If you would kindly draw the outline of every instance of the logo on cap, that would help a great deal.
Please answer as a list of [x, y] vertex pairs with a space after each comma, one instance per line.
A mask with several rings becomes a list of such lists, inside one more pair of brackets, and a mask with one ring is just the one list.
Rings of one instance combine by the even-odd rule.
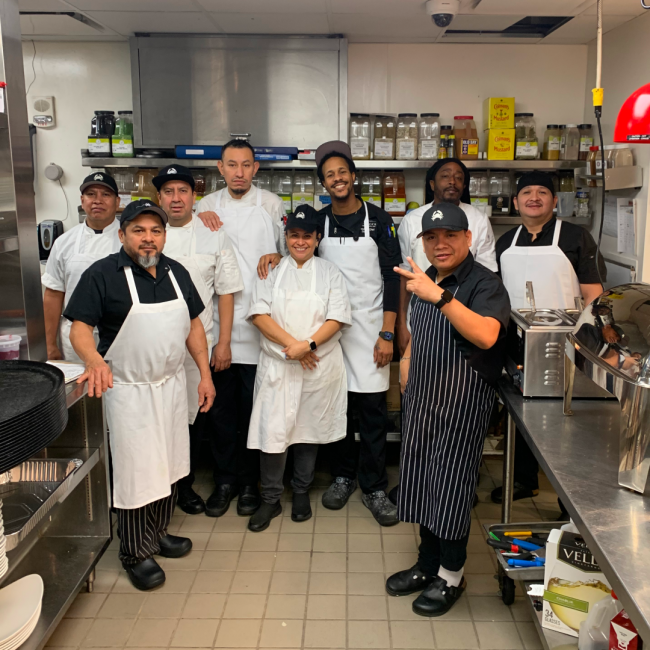
[[177, 172], [178, 171], [174, 168], [170, 168], [167, 170], [167, 174], [176, 174]]
[[303, 212], [299, 212], [295, 214], [295, 218], [298, 219], [304, 219], [305, 217], [305, 216]]
[[147, 202], [147, 203], [144, 204], [144, 207], [151, 207], [151, 204]]
[[444, 217], [443, 213], [439, 210], [436, 210], [431, 216], [432, 221], [435, 220], [439, 219], [443, 219]]
[[102, 174], [96, 174], [93, 178], [94, 180], [99, 181], [103, 181], [104, 179]]

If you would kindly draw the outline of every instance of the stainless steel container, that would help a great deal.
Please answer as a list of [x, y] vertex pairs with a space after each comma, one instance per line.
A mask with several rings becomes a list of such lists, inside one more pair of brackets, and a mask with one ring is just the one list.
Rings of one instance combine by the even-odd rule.
[[621, 406], [621, 423], [619, 445], [619, 485], [644, 493], [650, 467], [650, 284], [627, 284], [615, 287], [605, 292], [583, 311], [572, 332], [566, 335], [565, 350], [564, 415], [572, 415], [571, 400], [575, 395], [576, 367], [596, 384], [619, 399]]

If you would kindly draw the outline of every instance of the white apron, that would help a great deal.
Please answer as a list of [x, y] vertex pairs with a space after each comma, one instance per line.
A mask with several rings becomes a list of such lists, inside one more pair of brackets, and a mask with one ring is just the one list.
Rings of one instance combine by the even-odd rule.
[[186, 352], [186, 340], [190, 331], [189, 310], [171, 269], [169, 275], [177, 295], [176, 299], [162, 303], [150, 304], [140, 303], [131, 267], [124, 268], [133, 304], [121, 328], [105, 356], [112, 369], [114, 386], [105, 393], [105, 407], [110, 436], [113, 470], [113, 504], [115, 508], [128, 509], [138, 508], [170, 495], [172, 484], [189, 474], [189, 432], [187, 418], [188, 409], [184, 363]]
[[[304, 370], [299, 361], [287, 361], [281, 351], [284, 347], [261, 336], [261, 349], [256, 377], [255, 395], [248, 436], [248, 448], [261, 450], [267, 453], [282, 453], [291, 445], [299, 443], [325, 444], [344, 438], [346, 434], [347, 382], [339, 336], [335, 336], [317, 349], [316, 354], [320, 360], [315, 370]], [[315, 291], [318, 259], [314, 257], [311, 269], [311, 285], [309, 291], [285, 290], [280, 287], [285, 272], [305, 272], [294, 268], [286, 256], [281, 263], [273, 291], [271, 310], [271, 318], [298, 341], [309, 339], [326, 321], [326, 305]]]
[[[119, 226], [117, 220], [106, 228], [102, 235], [98, 235], [90, 239], [93, 245], [89, 251], [80, 252], [85, 235], [85, 229], [83, 225], [78, 228], [78, 232], [75, 242], [74, 254], [67, 261], [65, 267], [65, 290], [64, 307], [67, 305], [84, 271], [95, 262], [111, 254], [119, 251], [121, 247], [118, 234]], [[63, 359], [70, 361], [80, 361], [70, 342], [71, 321], [62, 316], [60, 323], [60, 337]], [[99, 341], [96, 327], [93, 332], [96, 345]]]
[[[213, 315], [212, 304], [213, 292], [208, 288], [198, 263], [196, 252], [196, 236], [195, 227], [197, 218], [193, 216], [190, 238], [190, 245], [189, 256], [174, 254], [173, 247], [165, 246], [165, 254], [183, 265], [189, 273], [205, 307], [199, 317], [204, 327], [208, 344], [208, 355], [210, 355], [213, 347]], [[190, 354], [186, 354], [184, 366], [186, 375], [188, 402], [188, 418], [189, 424], [194, 424], [199, 408], [198, 399], [198, 388], [200, 381], [200, 371], [194, 360]], [[166, 250], [170, 247], [172, 251]]]
[[[262, 193], [253, 185], [249, 191], [257, 193], [256, 207], [232, 208], [221, 208], [222, 192], [228, 192], [227, 188], [219, 191], [215, 208], [233, 245], [244, 283], [244, 290], [234, 294], [234, 315], [231, 340], [232, 363], [257, 365], [260, 349], [260, 333], [254, 325], [246, 320], [249, 309], [253, 286], [257, 279], [257, 267], [260, 259], [263, 255], [277, 252], [272, 219], [262, 206]], [[218, 310], [214, 309], [214, 340], [218, 340], [217, 332], [219, 317]]]
[[319, 256], [335, 264], [345, 278], [351, 305], [352, 326], [342, 332], [341, 343], [348, 380], [348, 390], [352, 392], [369, 393], [387, 391], [389, 386], [390, 365], [378, 369], [374, 360], [374, 347], [383, 326], [383, 280], [379, 263], [378, 247], [370, 235], [368, 210], [365, 202], [364, 234], [356, 241], [351, 237], [329, 237], [329, 217], [326, 217], [324, 236], [319, 247]]
[[530, 306], [526, 298], [526, 282], [532, 281], [536, 307], [543, 309], [575, 309], [575, 297], [581, 297], [580, 284], [572, 265], [558, 245], [562, 222], [557, 220], [555, 226], [552, 246], [515, 246], [523, 226], [517, 229], [512, 244], [501, 256], [500, 263], [502, 280], [509, 294], [512, 309], [524, 309]]

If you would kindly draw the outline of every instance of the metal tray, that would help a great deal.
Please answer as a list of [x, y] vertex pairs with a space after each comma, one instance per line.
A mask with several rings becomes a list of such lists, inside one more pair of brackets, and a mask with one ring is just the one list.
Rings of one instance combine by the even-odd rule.
[[54, 459], [40, 460], [34, 459], [25, 462], [2, 475], [3, 481], [0, 481], [0, 496], [6, 541], [6, 551], [9, 552], [18, 546], [56, 504], [64, 499], [70, 489], [75, 472], [84, 464], [81, 459]]
[[[510, 567], [507, 563], [508, 558], [504, 558], [498, 549], [491, 549], [495, 551], [500, 568], [507, 576], [513, 580], [530, 581], [544, 581], [545, 566], [537, 567]], [[533, 523], [519, 523], [521, 522], [506, 524], [501, 523], [489, 525], [485, 523], [484, 528], [486, 533], [493, 532], [501, 537], [500, 533], [510, 530], [514, 531], [521, 530], [529, 530], [534, 533], [537, 531], [545, 533], [552, 529], [559, 528], [567, 522], [542, 522], [538, 521]]]

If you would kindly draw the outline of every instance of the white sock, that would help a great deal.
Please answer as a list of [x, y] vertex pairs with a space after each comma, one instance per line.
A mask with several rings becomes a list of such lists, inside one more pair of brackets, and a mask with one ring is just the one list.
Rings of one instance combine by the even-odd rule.
[[457, 571], [450, 571], [441, 566], [440, 567], [438, 573], [438, 577], [439, 577], [446, 581], [448, 587], [458, 587], [461, 583], [463, 576], [464, 571], [464, 567]]

